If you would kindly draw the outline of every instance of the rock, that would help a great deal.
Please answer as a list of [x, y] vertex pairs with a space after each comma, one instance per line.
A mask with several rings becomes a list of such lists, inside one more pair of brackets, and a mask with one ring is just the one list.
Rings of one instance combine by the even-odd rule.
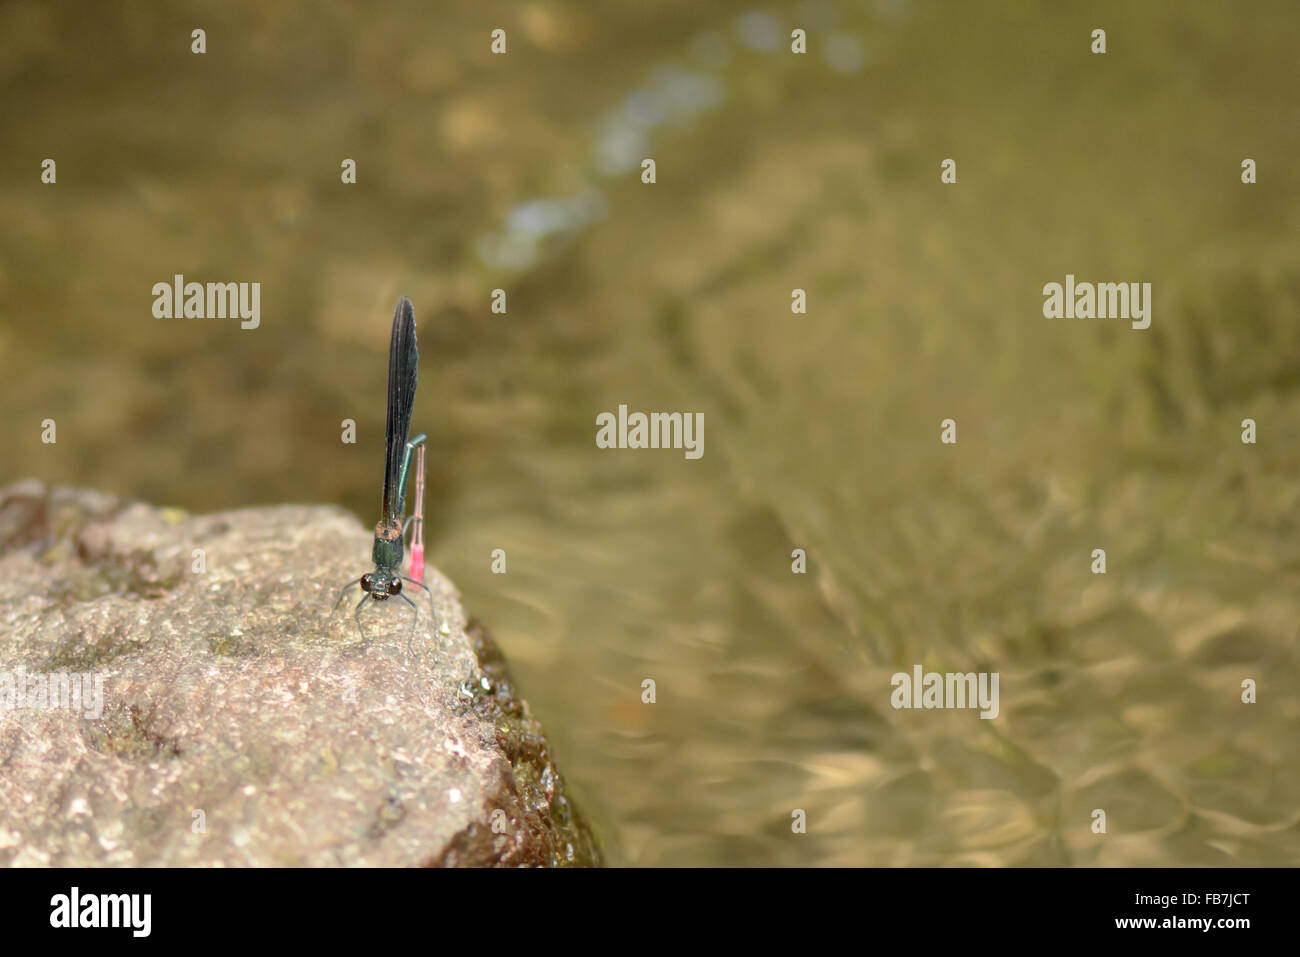
[[331, 614], [338, 588], [369, 569], [370, 532], [337, 508], [280, 506], [200, 516], [119, 501], [110, 495], [25, 482], [0, 489], [0, 767], [0, 864], [70, 866], [599, 865], [601, 853], [551, 760], [546, 738], [507, 674], [503, 659], [484, 630], [468, 619], [453, 585], [431, 567], [425, 572], [437, 615], [435, 625], [428, 595], [418, 592], [419, 618], [400, 600], [367, 605], [363, 639], [351, 618], [359, 591]]

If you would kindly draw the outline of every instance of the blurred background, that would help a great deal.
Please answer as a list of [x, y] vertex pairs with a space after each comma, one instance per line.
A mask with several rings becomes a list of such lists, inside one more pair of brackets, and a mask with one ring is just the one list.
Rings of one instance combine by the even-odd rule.
[[[431, 435], [428, 538], [432, 558], [496, 636], [617, 865], [1294, 864], [1300, 860], [1298, 633], [1300, 629], [1300, 98], [1300, 7], [1286, 1], [1041, 4], [910, 0], [476, 2], [9, 3], [0, 4], [0, 483], [31, 476], [200, 512], [283, 502], [340, 504], [358, 515], [363, 539], [378, 515], [388, 331], [398, 295], [414, 300], [423, 362], [413, 427]], [[1001, 715], [891, 709], [889, 675], [914, 666], [1001, 673]], [[705, 413], [705, 455], [597, 450], [594, 417], [618, 407]], [[1042, 318], [1043, 284], [1078, 279], [1153, 283], [1153, 325]], [[261, 323], [152, 317], [152, 285], [179, 273], [194, 281], [261, 281]], [[957, 160], [958, 185], [940, 186], [940, 162]], [[808, 290], [808, 315], [790, 314], [793, 288]], [[807, 549], [808, 575], [791, 574], [791, 549]], [[57, 186], [40, 184], [43, 158], [57, 159]], [[1244, 677], [1259, 682], [1258, 704], [1239, 702]], [[341, 419], [357, 420], [358, 444], [340, 443]], [[641, 158], [657, 160], [657, 184], [640, 183]], [[507, 315], [489, 311], [494, 287], [508, 290]], [[1243, 158], [1258, 162], [1258, 185], [1240, 183]], [[207, 30], [207, 54], [191, 55], [191, 29]], [[946, 417], [958, 421], [958, 445], [938, 441]], [[1257, 419], [1258, 445], [1239, 440], [1244, 417]], [[507, 55], [489, 53], [493, 28], [507, 31]], [[1089, 573], [1096, 547], [1107, 549], [1108, 575]], [[1088, 829], [1096, 807], [1110, 817], [1105, 838]], [[789, 52], [794, 27], [808, 31], [806, 55]], [[57, 445], [39, 441], [45, 417], [58, 421]], [[1107, 29], [1107, 54], [1089, 52], [1095, 27]], [[357, 185], [339, 182], [344, 158], [357, 161]], [[508, 574], [490, 573], [494, 548], [507, 551]], [[641, 704], [642, 679], [657, 681], [657, 704]], [[795, 808], [808, 812], [808, 834], [790, 833]]]

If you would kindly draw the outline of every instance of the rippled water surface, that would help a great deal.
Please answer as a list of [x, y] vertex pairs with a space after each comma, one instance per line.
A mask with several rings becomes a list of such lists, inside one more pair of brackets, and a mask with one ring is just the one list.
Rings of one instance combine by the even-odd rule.
[[[28, 475], [204, 510], [288, 501], [344, 503], [369, 526], [378, 507], [387, 326], [399, 293], [415, 301], [423, 359], [415, 425], [430, 434], [430, 555], [494, 632], [618, 864], [1294, 864], [1300, 861], [1300, 666], [1300, 265], [1300, 111], [1294, 3], [1097, 3], [1034, 17], [1014, 2], [607, 3], [463, 4], [215, 4], [190, 14], [106, 3], [75, 14], [37, 1], [1, 7], [0, 417], [6, 432], [2, 480]], [[151, 286], [173, 276], [262, 283], [262, 327], [151, 317]], [[890, 675], [915, 666], [1000, 673], [1000, 716], [890, 708]], [[1153, 325], [1043, 319], [1041, 287], [1068, 274], [1096, 281], [1151, 281]], [[594, 416], [618, 408], [705, 413], [705, 455], [597, 450]], [[361, 428], [357, 446], [339, 444], [339, 421], [351, 416]], [[58, 158], [58, 186], [38, 183], [43, 157]], [[507, 56], [488, 53], [491, 28], [508, 30]], [[39, 419], [58, 420], [59, 444], [41, 445]], [[189, 54], [192, 27], [208, 30], [208, 54]], [[939, 163], [957, 159], [958, 185], [939, 185]], [[808, 54], [788, 52], [794, 26], [808, 30]], [[1109, 53], [1088, 52], [1095, 26], [1108, 29]], [[1240, 184], [1242, 158], [1258, 161], [1259, 184]], [[1242, 418], [1258, 420], [1258, 445], [1240, 443]], [[808, 290], [808, 315], [790, 314], [793, 288]], [[338, 182], [344, 157], [357, 160], [357, 185]], [[947, 417], [959, 423], [955, 447], [937, 441]], [[508, 290], [507, 315], [488, 310], [495, 287]], [[807, 549], [808, 574], [791, 574], [792, 549]], [[1092, 809], [1107, 810], [1108, 835], [1090, 832]], [[639, 182], [645, 156], [657, 160], [657, 184]], [[1259, 682], [1258, 704], [1240, 703], [1245, 678]], [[489, 572], [494, 548], [506, 549], [508, 573]], [[1107, 549], [1107, 575], [1089, 572], [1097, 547]], [[791, 834], [793, 810], [807, 811], [808, 834]], [[641, 703], [644, 679], [657, 682], [657, 704]]]

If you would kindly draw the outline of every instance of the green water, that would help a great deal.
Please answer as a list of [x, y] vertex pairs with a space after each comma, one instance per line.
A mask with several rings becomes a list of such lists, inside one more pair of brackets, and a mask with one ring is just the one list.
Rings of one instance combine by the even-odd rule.
[[[378, 508], [387, 327], [399, 293], [415, 302], [423, 363], [414, 425], [431, 436], [429, 549], [496, 637], [617, 864], [1294, 864], [1300, 861], [1299, 622], [1300, 126], [1293, 3], [1099, 3], [1032, 16], [1021, 3], [833, 2], [768, 6], [671, 2], [483, 3], [430, 14], [428, 4], [200, 4], [193, 13], [103, 3], [76, 13], [33, 2], [0, 7], [0, 361], [3, 481], [29, 475], [203, 511], [285, 501], [343, 503], [369, 527]], [[1153, 325], [1042, 318], [1042, 286], [1065, 277], [1153, 283]], [[617, 408], [705, 413], [705, 455], [597, 450], [594, 417]], [[890, 708], [890, 675], [913, 668], [1000, 673], [1000, 716]], [[179, 272], [196, 281], [261, 281], [262, 323], [153, 319], [151, 286]], [[789, 53], [791, 27], [808, 29], [809, 53]], [[508, 54], [490, 55], [491, 28], [507, 29]], [[791, 289], [808, 290], [808, 315], [790, 314]], [[640, 156], [657, 159], [657, 183], [640, 183]], [[358, 421], [358, 444], [339, 443], [341, 419]], [[207, 54], [188, 52], [193, 27], [207, 29]], [[1240, 183], [1242, 158], [1257, 160], [1259, 184]], [[58, 160], [57, 185], [39, 183], [44, 157]], [[938, 183], [945, 157], [958, 161], [957, 185]], [[339, 183], [342, 159], [357, 160], [357, 185]], [[957, 420], [957, 445], [939, 443], [942, 419]], [[792, 549], [807, 549], [808, 574], [791, 574]], [[1088, 51], [1096, 26], [1108, 30], [1108, 53]], [[1106, 548], [1108, 574], [1091, 574], [1092, 549]], [[1243, 418], [1258, 421], [1258, 444], [1241, 444]], [[45, 417], [58, 421], [57, 445], [39, 441]], [[489, 312], [495, 287], [507, 289], [508, 313]], [[1092, 834], [1092, 809], [1107, 811], [1108, 834]], [[1245, 678], [1258, 682], [1258, 704], [1240, 702]], [[808, 834], [791, 834], [793, 810], [807, 812]], [[495, 548], [507, 552], [507, 574], [490, 573]]]

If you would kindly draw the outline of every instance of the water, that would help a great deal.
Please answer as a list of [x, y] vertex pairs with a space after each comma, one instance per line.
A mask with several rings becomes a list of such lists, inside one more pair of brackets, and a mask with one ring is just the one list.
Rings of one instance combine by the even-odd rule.
[[[361, 14], [349, 5], [234, 5], [204, 15], [210, 53], [188, 54], [189, 27], [126, 8], [68, 15], [36, 5], [7, 6], [0, 50], [5, 85], [0, 335], [6, 479], [30, 474], [201, 510], [283, 501], [340, 502], [374, 523], [388, 324], [398, 294], [415, 301], [423, 365], [413, 427], [430, 433], [428, 551], [494, 633], [617, 864], [1294, 864], [1297, 860], [1297, 471], [1300, 272], [1293, 159], [1300, 151], [1291, 6], [1272, 4], [1247, 20], [1214, 4], [1094, 4], [1087, 13], [1024, 19], [1015, 3], [658, 4], [654, 13], [612, 2], [489, 6], [431, 17], [416, 3]], [[1071, 274], [1154, 284], [1153, 326], [1043, 320], [1041, 286]], [[263, 326], [151, 319], [149, 288], [178, 271], [200, 280], [262, 281]], [[618, 407], [705, 413], [705, 456], [595, 449], [595, 416]], [[890, 675], [912, 669], [999, 671], [1001, 715], [891, 709]], [[42, 156], [59, 158], [57, 187], [36, 182]], [[1106, 25], [1112, 52], [1091, 56], [1088, 31]], [[492, 26], [510, 31], [507, 57], [487, 53]], [[787, 53], [791, 26], [809, 30], [809, 54]], [[1258, 186], [1238, 182], [1244, 155], [1260, 162]], [[359, 445], [339, 444], [341, 418], [357, 418]], [[42, 417], [58, 419], [59, 444], [39, 444]], [[657, 159], [658, 183], [640, 184], [641, 154]], [[944, 157], [958, 160], [958, 185], [938, 185]], [[342, 158], [358, 160], [357, 186], [338, 183]], [[789, 313], [793, 288], [808, 290], [808, 316]], [[1244, 416], [1259, 421], [1258, 445], [1239, 442]], [[946, 417], [958, 420], [957, 446], [937, 441]], [[1258, 704], [1240, 703], [1242, 679], [1259, 681]], [[790, 574], [795, 547], [808, 550], [808, 575]], [[1091, 833], [1092, 809], [1107, 810], [1109, 834]], [[1088, 571], [1096, 547], [1107, 549], [1107, 575]], [[488, 310], [496, 287], [508, 292], [506, 316]], [[495, 548], [507, 552], [507, 574], [489, 572]], [[794, 810], [807, 812], [808, 834], [790, 833]]]

